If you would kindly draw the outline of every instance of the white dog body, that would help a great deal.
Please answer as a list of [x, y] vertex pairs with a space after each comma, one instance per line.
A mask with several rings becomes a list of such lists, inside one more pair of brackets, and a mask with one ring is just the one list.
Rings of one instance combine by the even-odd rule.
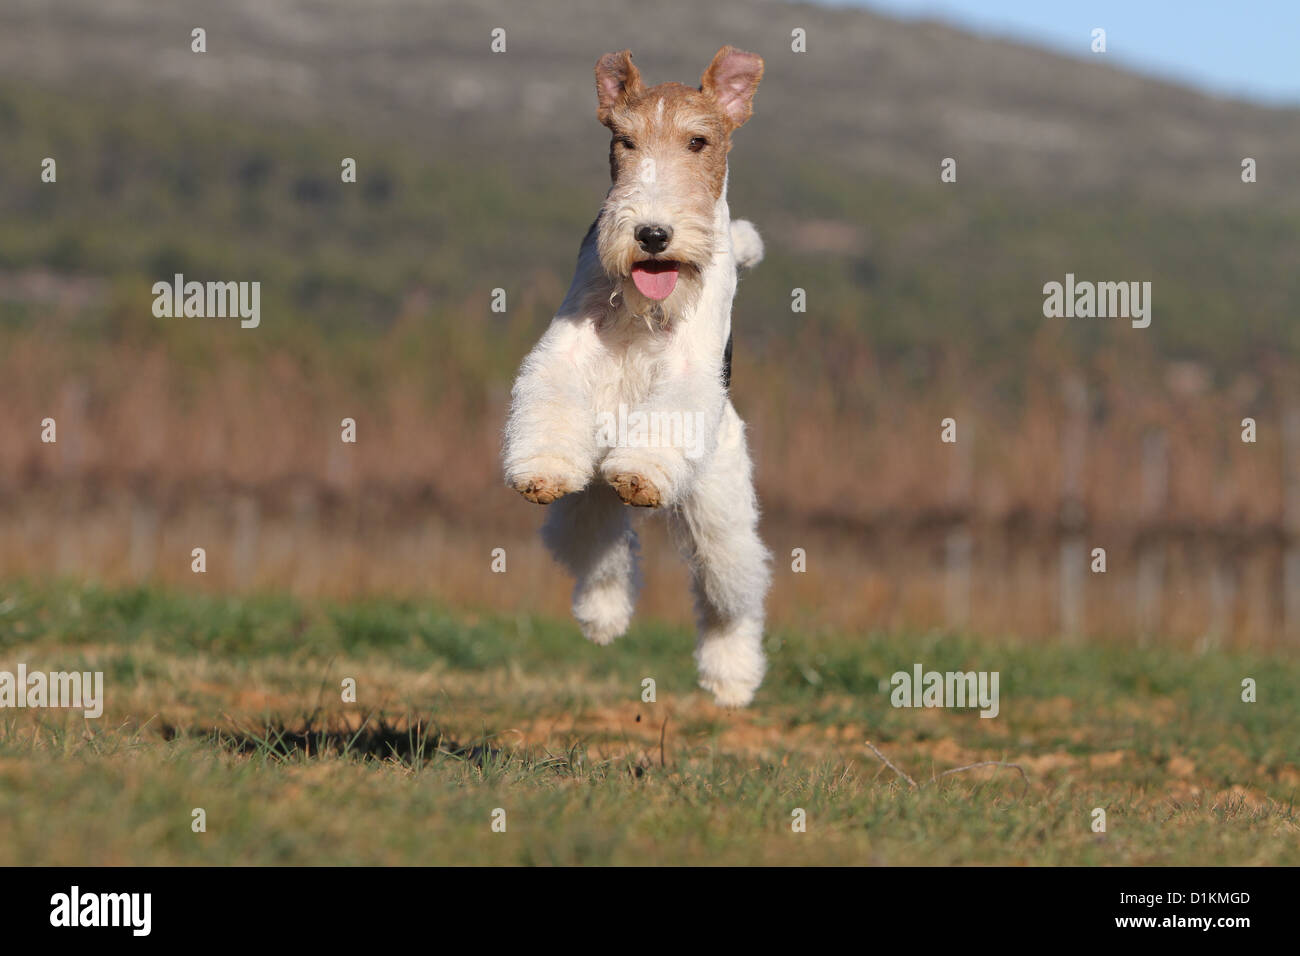
[[576, 576], [572, 611], [589, 640], [604, 645], [627, 630], [638, 588], [637, 543], [626, 505], [664, 508], [691, 567], [700, 632], [696, 655], [702, 684], [723, 706], [747, 705], [763, 678], [763, 602], [769, 583], [768, 554], [757, 534], [758, 511], [743, 425], [728, 396], [725, 378], [738, 264], [753, 265], [762, 255], [761, 239], [750, 223], [731, 221], [726, 198], [725, 149], [732, 129], [745, 119], [763, 65], [754, 55], [725, 48], [715, 58], [698, 92], [670, 83], [646, 91], [626, 52], [604, 56], [596, 69], [602, 120], [616, 133], [610, 149], [614, 183], [600, 216], [582, 243], [573, 282], [555, 318], [520, 368], [505, 434], [505, 480], [531, 500], [550, 505], [542, 536], [555, 557]]

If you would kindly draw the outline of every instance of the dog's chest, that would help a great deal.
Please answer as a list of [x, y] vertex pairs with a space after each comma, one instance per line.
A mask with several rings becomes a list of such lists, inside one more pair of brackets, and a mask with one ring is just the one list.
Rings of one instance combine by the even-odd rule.
[[665, 332], [651, 336], [642, 329], [640, 333], [603, 335], [601, 353], [591, 372], [594, 405], [598, 409], [615, 409], [620, 404], [635, 405], [645, 402], [668, 371], [672, 352], [671, 333]]

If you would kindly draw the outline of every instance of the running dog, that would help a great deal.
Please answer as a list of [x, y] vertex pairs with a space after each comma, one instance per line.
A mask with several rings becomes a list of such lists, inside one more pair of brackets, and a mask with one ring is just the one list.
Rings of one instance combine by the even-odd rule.
[[548, 329], [524, 361], [513, 388], [503, 453], [506, 482], [530, 501], [550, 506], [541, 534], [551, 553], [574, 574], [573, 613], [587, 638], [603, 646], [627, 631], [638, 590], [637, 541], [627, 506], [664, 510], [690, 566], [699, 627], [696, 655], [700, 684], [724, 707], [749, 705], [765, 673], [762, 645], [764, 601], [770, 582], [769, 555], [757, 532], [758, 509], [743, 424], [730, 400], [731, 312], [739, 267], [755, 265], [762, 257], [762, 241], [751, 223], [731, 219], [726, 196], [732, 133], [749, 119], [763, 68], [761, 57], [727, 46], [718, 51], [695, 88], [673, 82], [645, 87], [628, 51], [606, 54], [596, 64], [597, 117], [611, 132], [609, 159], [613, 186], [581, 245], [572, 285]]

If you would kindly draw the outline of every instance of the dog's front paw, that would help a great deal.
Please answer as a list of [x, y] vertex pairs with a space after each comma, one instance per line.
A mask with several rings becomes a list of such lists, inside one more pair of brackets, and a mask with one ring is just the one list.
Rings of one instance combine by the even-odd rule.
[[674, 487], [680, 487], [680, 477], [674, 485], [673, 461], [669, 459], [620, 449], [610, 454], [601, 464], [601, 476], [618, 494], [625, 504], [640, 507], [666, 507], [674, 503]]
[[617, 473], [607, 476], [607, 481], [613, 487], [625, 504], [640, 507], [659, 507], [662, 503], [661, 494], [655, 483], [642, 475], [631, 473]]
[[514, 471], [509, 478], [510, 485], [528, 500], [544, 505], [549, 504], [561, 497], [581, 490], [586, 486], [588, 476], [559, 462], [535, 461]]
[[515, 489], [530, 501], [544, 505], [551, 503], [564, 495], [580, 489], [568, 485], [561, 480], [547, 477], [536, 476], [518, 479], [514, 484]]

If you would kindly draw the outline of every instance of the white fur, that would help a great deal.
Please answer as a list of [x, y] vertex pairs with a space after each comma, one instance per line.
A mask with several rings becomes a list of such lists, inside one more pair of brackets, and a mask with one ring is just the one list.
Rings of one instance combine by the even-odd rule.
[[764, 247], [761, 237], [752, 222], [745, 220], [733, 220], [731, 224], [731, 237], [733, 254], [739, 267], [750, 268], [756, 265], [762, 260], [764, 253]]
[[[762, 242], [751, 223], [731, 220], [724, 191], [709, 222], [683, 236], [682, 217], [672, 218], [676, 238], [705, 250], [699, 273], [658, 306], [635, 294], [630, 282], [611, 278], [597, 251], [598, 228], [584, 240], [570, 290], [546, 332], [524, 361], [513, 389], [503, 453], [505, 477], [512, 486], [541, 477], [570, 491], [550, 505], [542, 536], [555, 557], [575, 575], [573, 612], [587, 638], [605, 645], [627, 630], [638, 586], [636, 538], [627, 509], [609, 483], [615, 475], [633, 473], [656, 484], [680, 547], [691, 568], [699, 630], [696, 654], [700, 683], [722, 706], [747, 706], [763, 678], [765, 663], [762, 649], [763, 605], [770, 580], [769, 555], [757, 533], [758, 509], [743, 426], [721, 381], [723, 353], [729, 335], [738, 264], [750, 265], [762, 257]], [[691, 458], [675, 447], [601, 447], [597, 440], [597, 415], [616, 412], [621, 402], [639, 412], [700, 413], [704, 424], [703, 455]], [[620, 197], [605, 209], [635, 219], [626, 209], [643, 197]]]

